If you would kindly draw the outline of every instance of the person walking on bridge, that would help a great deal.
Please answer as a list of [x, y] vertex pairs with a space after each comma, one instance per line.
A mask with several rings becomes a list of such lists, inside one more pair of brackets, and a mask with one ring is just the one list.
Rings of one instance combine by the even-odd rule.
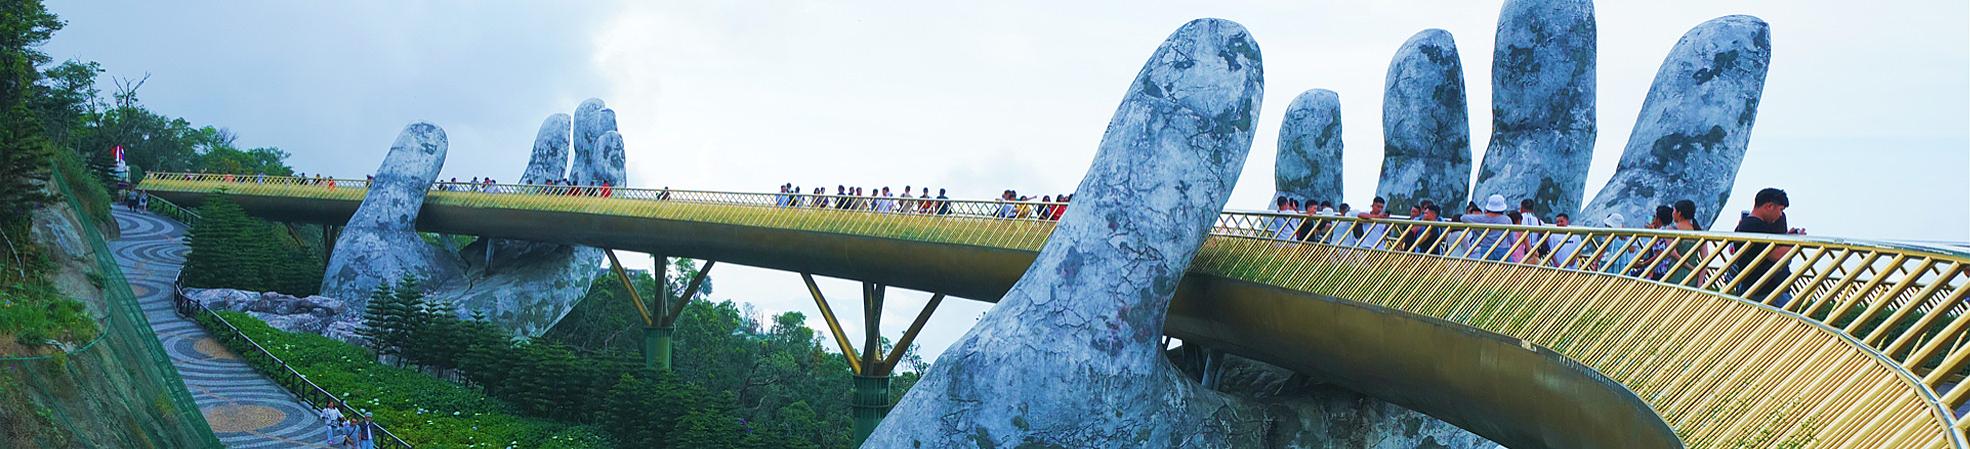
[[[1466, 252], [1465, 257], [1475, 257], [1495, 261], [1504, 260], [1511, 250], [1509, 242], [1502, 244], [1498, 241], [1507, 233], [1501, 230], [1488, 230], [1480, 231], [1474, 230], [1470, 232], [1480, 232], [1479, 237], [1472, 242], [1472, 247]], [[1508, 206], [1504, 197], [1498, 194], [1488, 196], [1482, 207], [1483, 213], [1472, 214], [1468, 213], [1460, 218], [1463, 223], [1510, 225], [1512, 220], [1504, 214]], [[1476, 253], [1483, 250], [1482, 254]]]
[[[1784, 264], [1793, 247], [1789, 245], [1770, 245], [1763, 243], [1752, 243], [1742, 246], [1733, 262], [1733, 268], [1741, 274], [1733, 293], [1757, 301], [1764, 301], [1780, 288], [1786, 278], [1790, 277], [1792, 271]], [[1789, 198], [1785, 191], [1775, 188], [1764, 188], [1757, 193], [1754, 200], [1754, 208], [1742, 218], [1734, 230], [1741, 233], [1754, 233], [1804, 235], [1804, 230], [1788, 228], [1785, 211], [1789, 206]], [[1784, 307], [1791, 297], [1788, 293], [1772, 299], [1774, 307]], [[1748, 295], [1744, 295], [1755, 283], [1758, 287]]]

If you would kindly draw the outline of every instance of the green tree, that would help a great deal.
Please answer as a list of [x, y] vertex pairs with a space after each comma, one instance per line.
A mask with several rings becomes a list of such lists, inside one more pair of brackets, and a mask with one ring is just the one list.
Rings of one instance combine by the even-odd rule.
[[676, 448], [741, 448], [746, 429], [741, 423], [729, 404], [732, 400], [729, 396], [721, 395], [709, 404], [692, 410], [679, 419], [673, 429], [666, 437], [667, 447]]
[[396, 354], [397, 350], [394, 339], [395, 332], [390, 328], [397, 322], [392, 317], [396, 310], [395, 298], [388, 285], [378, 285], [370, 294], [362, 316], [362, 325], [355, 332], [364, 339], [366, 346], [376, 354], [380, 360], [383, 356]]
[[42, 188], [49, 176], [53, 148], [29, 103], [40, 73], [34, 69], [49, 58], [36, 48], [64, 25], [37, 0], [15, 0], [0, 5], [0, 109], [5, 111], [0, 116], [0, 215], [9, 220], [20, 220], [49, 199]]
[[188, 286], [210, 288], [230, 288], [255, 291], [275, 291], [303, 297], [318, 292], [322, 274], [318, 253], [311, 247], [287, 234], [285, 228], [252, 217], [222, 193], [208, 196], [198, 210], [201, 218], [190, 230], [190, 253], [183, 271], [183, 278]]
[[501, 329], [487, 320], [483, 313], [475, 311], [472, 320], [463, 324], [462, 337], [465, 343], [465, 349], [460, 358], [459, 365], [463, 376], [472, 383], [480, 386], [490, 395], [497, 395], [502, 392], [500, 388], [506, 378], [508, 361], [506, 354], [512, 351], [511, 338]]

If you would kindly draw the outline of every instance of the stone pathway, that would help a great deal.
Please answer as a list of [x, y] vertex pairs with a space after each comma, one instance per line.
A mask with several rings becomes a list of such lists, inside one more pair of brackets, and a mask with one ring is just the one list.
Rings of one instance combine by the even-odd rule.
[[229, 448], [323, 448], [324, 431], [314, 413], [284, 390], [262, 376], [191, 321], [173, 312], [170, 288], [183, 263], [188, 248], [181, 239], [186, 229], [176, 222], [151, 214], [138, 213], [119, 207], [113, 211], [123, 237], [109, 244], [151, 325], [217, 437]]

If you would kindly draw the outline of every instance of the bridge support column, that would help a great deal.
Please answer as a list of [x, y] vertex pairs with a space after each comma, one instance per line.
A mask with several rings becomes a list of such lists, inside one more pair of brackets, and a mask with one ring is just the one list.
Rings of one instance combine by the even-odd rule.
[[886, 372], [877, 376], [854, 375], [853, 380], [853, 392], [851, 400], [854, 440], [858, 445], [867, 439], [886, 416], [892, 406], [889, 396], [891, 375]]
[[668, 327], [644, 326], [643, 335], [642, 351], [646, 368], [656, 370], [670, 370], [672, 366], [672, 342], [671, 338], [674, 327]]
[[[671, 325], [674, 320], [669, 314], [670, 304], [668, 269], [670, 265], [670, 257], [652, 254], [654, 263], [652, 272], [655, 282], [653, 296], [655, 315], [646, 321], [642, 351], [645, 359], [645, 368], [655, 370], [669, 370], [671, 366], [671, 334], [674, 329]], [[634, 286], [624, 285], [627, 290], [634, 291]]]
[[853, 373], [851, 404], [854, 444], [861, 445], [887, 415], [893, 405], [890, 401], [889, 389], [891, 374], [945, 295], [940, 293], [934, 294], [902, 336], [883, 354], [880, 332], [880, 316], [886, 293], [886, 285], [863, 282], [864, 352], [858, 353], [840, 325], [829, 304], [810, 274], [801, 273], [802, 278], [812, 295], [833, 339], [840, 348]]
[[657, 370], [669, 370], [672, 366], [672, 335], [676, 319], [681, 315], [683, 308], [700, 290], [706, 277], [715, 265], [715, 261], [707, 260], [675, 299], [670, 298], [668, 273], [669, 257], [654, 255], [653, 275], [655, 282], [654, 305], [647, 305], [612, 250], [604, 249], [612, 270], [630, 298], [644, 324], [641, 351], [646, 369]]

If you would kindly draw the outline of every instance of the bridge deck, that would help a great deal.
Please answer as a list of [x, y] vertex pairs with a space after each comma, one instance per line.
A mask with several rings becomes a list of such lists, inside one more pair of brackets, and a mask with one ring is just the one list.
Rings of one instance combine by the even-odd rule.
[[[1970, 357], [1963, 314], [1970, 255], [1953, 250], [1903, 244], [1736, 234], [1475, 225], [1226, 212], [1200, 251], [1171, 308], [1168, 334], [1319, 376], [1437, 417], [1512, 447], [1758, 447], [1800, 442], [1815, 447], [1964, 447], [1963, 425], [1949, 410], [1961, 406], [1970, 390], [1954, 387]], [[626, 189], [531, 186], [440, 184], [428, 196], [417, 225], [420, 230], [578, 244], [689, 257], [854, 279], [992, 301], [1019, 279], [1052, 228], [1050, 205], [1044, 204]], [[363, 180], [310, 181], [154, 173], [141, 187], [170, 200], [196, 205], [206, 194], [223, 191], [250, 212], [274, 220], [344, 224], [363, 198]], [[1737, 259], [1758, 260], [1788, 246], [1780, 271], [1735, 270]]]

